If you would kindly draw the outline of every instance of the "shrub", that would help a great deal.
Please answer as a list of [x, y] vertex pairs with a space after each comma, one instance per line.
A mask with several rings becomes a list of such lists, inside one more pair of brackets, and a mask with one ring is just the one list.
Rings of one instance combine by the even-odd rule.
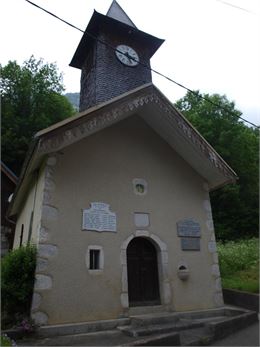
[[2, 334], [4, 335], [1, 335], [1, 346], [4, 347], [13, 346], [17, 346], [17, 345], [14, 340], [11, 340], [6, 334]]
[[36, 257], [36, 247], [31, 245], [23, 246], [18, 249], [12, 251], [4, 257], [2, 261], [1, 278], [2, 309], [5, 316], [9, 316], [9, 319], [20, 315], [25, 316], [29, 314], [31, 301], [33, 290], [35, 273]]
[[225, 277], [239, 271], [245, 270], [254, 267], [258, 264], [259, 260], [259, 239], [255, 238], [250, 239], [237, 241], [230, 241], [226, 243], [218, 242], [218, 250], [221, 275]]

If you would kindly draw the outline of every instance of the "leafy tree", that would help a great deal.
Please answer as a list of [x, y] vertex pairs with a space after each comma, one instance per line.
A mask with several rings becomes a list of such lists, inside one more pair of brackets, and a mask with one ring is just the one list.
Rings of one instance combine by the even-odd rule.
[[235, 104], [231, 102], [225, 97], [217, 94], [211, 95], [205, 94], [202, 96], [221, 106], [219, 107], [214, 105], [203, 99], [198, 92], [193, 93], [189, 92], [181, 99], [177, 101], [175, 106], [179, 109], [217, 151], [239, 176], [239, 179], [236, 184], [226, 186], [211, 193], [211, 198], [213, 214], [217, 238], [222, 240], [258, 236], [258, 215], [259, 185], [258, 181], [259, 169], [258, 163], [259, 151], [258, 147], [259, 139], [259, 133], [257, 129], [248, 127], [237, 117], [241, 115], [241, 112], [235, 109]]
[[0, 64], [0, 71], [1, 75], [0, 84], [0, 92], [2, 100], [2, 160], [15, 172], [19, 175], [24, 158], [33, 135], [38, 131], [72, 115], [74, 111], [71, 105], [65, 96], [61, 95], [64, 88], [62, 84], [62, 76], [58, 72], [55, 64], [44, 63], [42, 59], [37, 60], [32, 56], [29, 60], [25, 61], [22, 66], [19, 66], [16, 61], [9, 61], [7, 65], [3, 67]]

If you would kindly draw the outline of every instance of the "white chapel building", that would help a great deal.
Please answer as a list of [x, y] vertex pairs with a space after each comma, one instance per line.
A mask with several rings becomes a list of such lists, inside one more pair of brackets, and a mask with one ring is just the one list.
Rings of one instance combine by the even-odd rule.
[[114, 0], [107, 14], [94, 13], [71, 61], [71, 66], [82, 70], [81, 81], [80, 113], [41, 131], [36, 134], [24, 165], [20, 179], [9, 210], [9, 216], [16, 219], [14, 249], [29, 242], [36, 244], [38, 249], [34, 291], [31, 311], [33, 319], [40, 325], [49, 325], [115, 319], [130, 316], [137, 306], [140, 312], [156, 309], [169, 312], [207, 309], [223, 306], [223, 299], [209, 193], [212, 190], [236, 180], [236, 174], [218, 154], [151, 81], [150, 59], [164, 41], [139, 30]]

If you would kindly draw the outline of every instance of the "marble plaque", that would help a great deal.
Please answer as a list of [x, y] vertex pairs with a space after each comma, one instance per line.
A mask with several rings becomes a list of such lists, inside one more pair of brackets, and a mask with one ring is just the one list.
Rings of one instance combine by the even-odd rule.
[[83, 216], [82, 229], [84, 230], [97, 231], [101, 232], [102, 231], [108, 231], [115, 232], [117, 231], [117, 227], [116, 214], [110, 211], [109, 208], [110, 207], [108, 204], [99, 202], [95, 202], [91, 203], [91, 207], [88, 209], [84, 209], [83, 212]]
[[181, 249], [185, 251], [192, 251], [192, 250], [196, 251], [200, 251], [200, 239], [198, 238], [181, 238]]
[[184, 220], [177, 222], [177, 230], [178, 236], [183, 237], [200, 237], [201, 233], [200, 226], [200, 224], [192, 219], [184, 219]]
[[139, 228], [144, 228], [149, 226], [149, 214], [145, 213], [134, 213], [134, 218], [135, 226]]

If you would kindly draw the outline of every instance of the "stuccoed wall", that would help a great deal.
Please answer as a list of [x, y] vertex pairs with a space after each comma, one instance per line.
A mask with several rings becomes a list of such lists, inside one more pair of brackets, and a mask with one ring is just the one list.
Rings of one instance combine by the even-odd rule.
[[23, 206], [19, 215], [17, 219], [13, 247], [15, 249], [19, 247], [20, 243], [20, 239], [22, 224], [24, 225], [23, 240], [22, 244], [26, 245], [28, 241], [29, 232], [31, 216], [33, 210], [33, 218], [31, 238], [30, 242], [34, 244], [38, 243], [38, 237], [39, 232], [42, 209], [43, 189], [44, 181], [45, 177], [44, 170], [44, 164], [37, 175], [36, 173], [32, 178], [30, 186], [28, 189], [28, 192], [24, 199]]
[[[34, 317], [43, 324], [53, 324], [117, 318], [121, 315], [127, 315], [127, 286], [125, 255], [128, 242], [136, 235], [146, 235], [156, 246], [158, 254], [160, 278], [164, 280], [164, 286], [160, 285], [162, 303], [166, 309], [180, 311], [211, 308], [222, 305], [221, 287], [208, 191], [206, 182], [181, 158], [139, 117], [134, 116], [61, 150], [55, 157], [49, 159], [52, 169], [51, 183], [53, 188], [48, 197], [48, 208], [41, 220], [48, 235], [46, 241], [42, 240], [41, 247], [47, 252], [48, 264], [38, 271], [33, 305]], [[82, 210], [90, 207], [90, 202], [104, 202], [110, 204], [110, 210], [117, 214], [117, 232], [98, 232], [82, 230]], [[200, 223], [202, 235], [200, 241], [201, 251], [182, 251], [177, 233], [176, 222], [186, 218], [194, 218]], [[91, 275], [86, 265], [87, 248], [92, 245], [102, 247], [104, 254], [104, 270]], [[143, 231], [138, 231], [134, 223], [134, 212], [150, 213], [150, 226]], [[133, 182], [134, 178], [143, 178], [147, 183], [147, 193], [141, 196], [134, 193]], [[181, 281], [177, 276], [178, 265], [184, 262], [188, 265], [190, 276], [187, 281]]]

